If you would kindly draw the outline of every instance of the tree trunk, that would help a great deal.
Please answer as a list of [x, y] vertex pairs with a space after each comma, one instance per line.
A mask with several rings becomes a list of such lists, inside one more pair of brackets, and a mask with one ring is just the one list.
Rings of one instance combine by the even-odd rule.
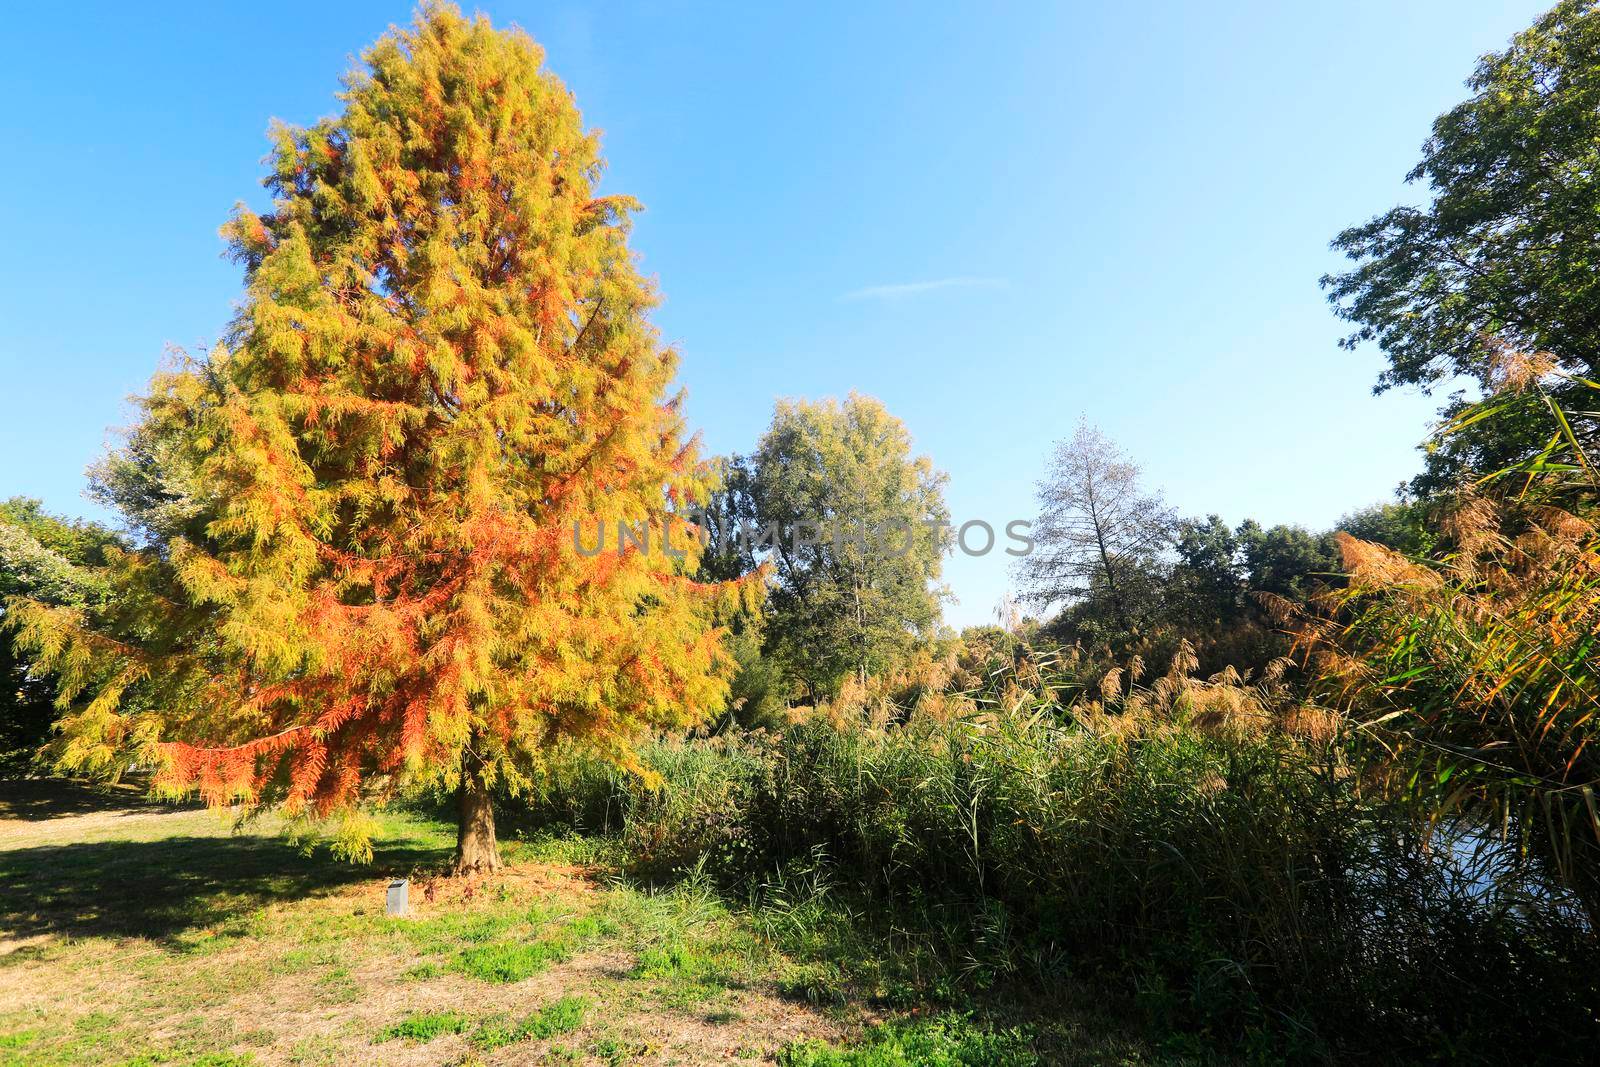
[[457, 799], [458, 807], [458, 841], [451, 874], [458, 876], [493, 872], [502, 867], [496, 839], [492, 800], [483, 776], [482, 761], [473, 751], [471, 744], [463, 751], [461, 778]]

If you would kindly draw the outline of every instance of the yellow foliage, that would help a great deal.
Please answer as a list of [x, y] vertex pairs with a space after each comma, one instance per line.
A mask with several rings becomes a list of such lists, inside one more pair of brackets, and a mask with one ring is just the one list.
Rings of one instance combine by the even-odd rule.
[[[651, 729], [688, 727], [723, 704], [730, 666], [712, 610], [754, 590], [690, 582], [699, 549], [677, 513], [704, 499], [708, 479], [670, 390], [678, 361], [647, 319], [657, 298], [626, 245], [631, 199], [595, 196], [599, 145], [531, 38], [434, 3], [372, 47], [346, 83], [342, 113], [308, 128], [274, 127], [268, 213], [239, 208], [223, 231], [245, 273], [246, 293], [222, 347], [156, 375], [128, 443], [102, 473], [152, 543], [113, 564], [111, 607], [95, 616], [22, 608], [22, 637], [60, 677], [64, 711], [57, 764], [78, 772], [112, 773], [135, 757], [157, 765], [159, 789], [198, 792], [214, 803], [285, 801], [292, 810], [327, 816], [371, 789], [426, 777], [453, 783], [465, 750], [484, 761], [484, 778], [518, 788], [545, 745], [567, 737], [626, 767], [635, 741]], [[574, 552], [571, 529], [575, 522], [672, 526], [682, 552]], [[361, 824], [348, 822], [342, 841], [358, 855]]]

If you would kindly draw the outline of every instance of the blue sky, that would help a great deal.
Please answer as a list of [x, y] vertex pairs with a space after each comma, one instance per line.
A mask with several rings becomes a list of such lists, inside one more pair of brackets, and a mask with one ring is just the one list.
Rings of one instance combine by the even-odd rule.
[[[633, 242], [667, 298], [656, 321], [682, 352], [690, 419], [713, 452], [750, 449], [779, 396], [878, 395], [950, 477], [948, 500], [956, 520], [1028, 517], [1049, 446], [1085, 414], [1132, 453], [1180, 511], [1322, 526], [1382, 498], [1414, 470], [1434, 401], [1415, 394], [1369, 395], [1381, 355], [1337, 350], [1341, 330], [1315, 284], [1337, 262], [1326, 246], [1337, 229], [1425, 193], [1402, 183], [1434, 116], [1461, 98], [1475, 58], [1532, 21], [1544, 4], [1463, 0], [1305, 4], [1032, 4], [586, 5], [505, 0], [482, 8], [499, 24], [516, 22], [534, 34], [604, 140], [608, 191], [634, 193], [647, 204]], [[406, 4], [281, 2], [271, 5], [29, 5], [6, 15], [0, 173], [0, 495], [32, 494], [57, 511], [96, 516], [82, 477], [169, 344], [205, 348], [221, 331], [240, 286], [215, 232], [236, 200], [265, 203], [259, 180], [269, 117], [304, 123], [334, 110], [338, 75], [388, 24], [410, 18]], [[1005, 555], [950, 560], [951, 622], [985, 621], [1007, 586]]]

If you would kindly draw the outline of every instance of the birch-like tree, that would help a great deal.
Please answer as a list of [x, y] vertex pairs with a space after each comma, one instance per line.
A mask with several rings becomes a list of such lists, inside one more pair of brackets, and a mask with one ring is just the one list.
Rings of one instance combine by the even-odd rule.
[[1097, 428], [1082, 420], [1072, 438], [1056, 443], [1048, 475], [1038, 483], [1039, 515], [1032, 529], [1035, 550], [1018, 562], [1016, 574], [1025, 601], [1042, 606], [1088, 604], [1101, 608], [1108, 624], [1127, 632], [1142, 623], [1155, 581], [1162, 567], [1162, 555], [1174, 536], [1175, 516], [1158, 495], [1143, 488], [1138, 467]]

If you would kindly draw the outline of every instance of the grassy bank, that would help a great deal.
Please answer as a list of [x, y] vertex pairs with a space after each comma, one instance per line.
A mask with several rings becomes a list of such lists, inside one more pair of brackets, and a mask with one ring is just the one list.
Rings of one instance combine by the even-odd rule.
[[[449, 860], [453, 828], [413, 812], [381, 813], [382, 835], [372, 863], [347, 865], [300, 853], [266, 819], [238, 831], [215, 812], [145, 805], [132, 790], [108, 794], [37, 781], [0, 788], [0, 1064], [660, 1063], [775, 1062], [798, 1065], [907, 1063], [1170, 1062], [1178, 1059], [1144, 1028], [1134, 1005], [1070, 985], [1030, 1002], [949, 1002], [872, 996], [842, 962], [862, 946], [852, 915], [815, 895], [802, 907], [752, 908], [695, 878], [656, 888], [627, 878], [617, 840], [542, 835], [508, 842], [509, 872], [490, 881], [454, 882], [429, 877]], [[399, 921], [383, 916], [387, 879], [411, 873], [414, 915]]]

